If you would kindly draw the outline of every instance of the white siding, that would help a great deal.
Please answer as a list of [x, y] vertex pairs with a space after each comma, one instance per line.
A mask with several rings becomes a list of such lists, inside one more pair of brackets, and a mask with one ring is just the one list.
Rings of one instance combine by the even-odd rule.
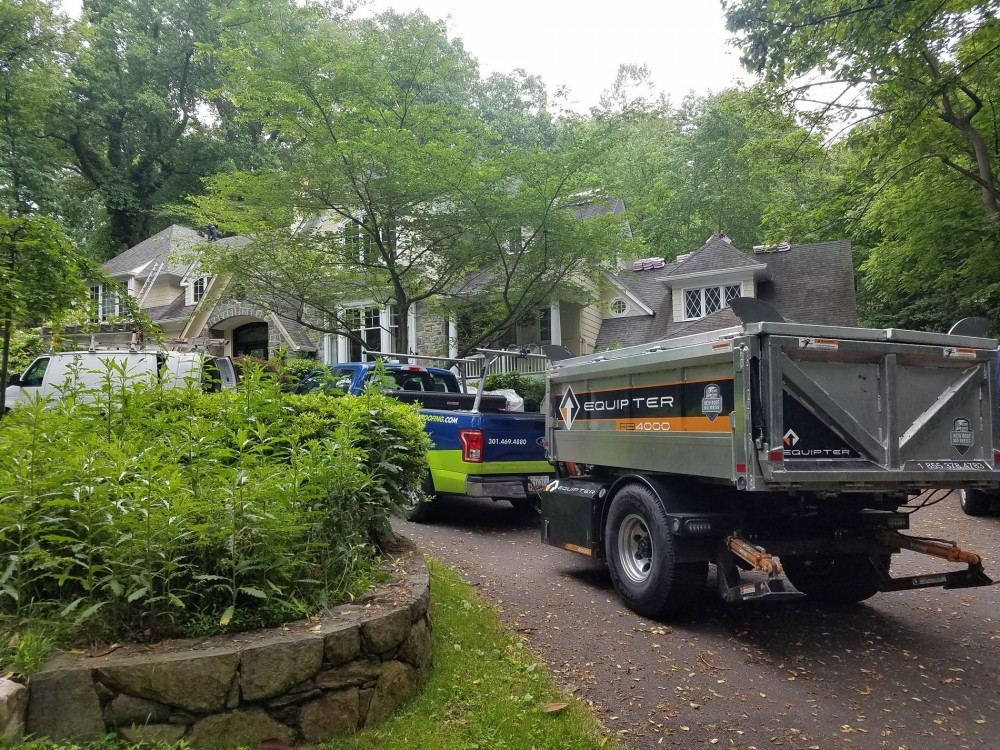
[[145, 309], [167, 305], [173, 302], [184, 290], [179, 284], [175, 283], [163, 282], [158, 280], [153, 286], [143, 303], [143, 308]]

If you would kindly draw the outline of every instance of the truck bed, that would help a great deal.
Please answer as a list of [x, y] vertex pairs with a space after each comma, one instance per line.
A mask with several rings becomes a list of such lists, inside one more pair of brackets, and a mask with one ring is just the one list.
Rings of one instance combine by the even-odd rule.
[[[392, 390], [385, 394], [405, 403], [420, 403], [423, 408], [439, 410], [472, 410], [476, 398], [475, 394], [446, 392], [424, 391]], [[507, 410], [507, 400], [504, 396], [483, 394], [479, 410], [484, 413], [497, 413]]]

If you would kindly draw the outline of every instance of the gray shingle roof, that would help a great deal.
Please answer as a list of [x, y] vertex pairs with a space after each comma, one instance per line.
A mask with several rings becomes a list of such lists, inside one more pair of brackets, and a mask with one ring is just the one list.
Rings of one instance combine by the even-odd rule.
[[787, 252], [755, 256], [766, 261], [771, 280], [760, 284], [757, 296], [777, 309], [786, 319], [797, 322], [849, 326], [857, 326], [857, 308], [851, 243], [848, 239], [793, 247]]
[[576, 207], [576, 216], [580, 219], [587, 219], [595, 216], [609, 214], [620, 214], [625, 212], [625, 204], [621, 199], [601, 198], [594, 200], [591, 196], [577, 203], [570, 202], [564, 205]]
[[[683, 274], [752, 266], [764, 263], [767, 267], [766, 273], [757, 275], [757, 297], [774, 306], [787, 320], [796, 322], [851, 326], [858, 325], [851, 244], [848, 240], [793, 246], [787, 252], [747, 255], [714, 237], [694, 255], [681, 263], [660, 270], [638, 272], [622, 271], [615, 276], [629, 291], [639, 297], [654, 311], [654, 315], [607, 319], [603, 321], [596, 344], [598, 350], [620, 345], [630, 346], [668, 338], [730, 327], [738, 323], [730, 309], [724, 309], [696, 321], [673, 321], [671, 291], [662, 279]], [[706, 262], [714, 258], [720, 265], [712, 267]]]
[[[166, 262], [160, 274], [167, 274], [182, 278], [191, 267], [194, 255], [193, 250], [198, 244], [208, 241], [196, 231], [177, 225], [171, 226], [150, 237], [103, 264], [103, 268], [112, 276], [134, 275], [140, 279], [147, 277], [154, 263], [161, 261]], [[240, 236], [217, 239], [219, 246], [238, 246], [246, 243], [248, 238]]]
[[206, 241], [196, 231], [177, 225], [172, 225], [132, 247], [104, 264], [103, 268], [111, 275], [134, 275], [142, 279], [147, 275], [152, 264], [161, 261], [166, 263], [161, 272], [180, 277], [184, 276], [190, 265], [190, 261], [186, 262], [172, 256], [183, 254], [199, 242]]
[[669, 269], [669, 274], [665, 268], [659, 272], [659, 277], [678, 276], [689, 274], [742, 268], [759, 264], [763, 262], [735, 248], [727, 241], [714, 235], [703, 246], [688, 258]]

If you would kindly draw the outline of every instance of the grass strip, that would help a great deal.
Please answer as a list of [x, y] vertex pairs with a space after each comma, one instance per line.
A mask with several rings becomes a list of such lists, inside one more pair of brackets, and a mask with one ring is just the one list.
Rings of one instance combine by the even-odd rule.
[[[429, 559], [434, 650], [432, 675], [423, 691], [394, 716], [374, 728], [324, 744], [326, 750], [358, 750], [374, 748], [433, 748], [440, 750], [536, 750], [578, 748], [619, 748], [617, 741], [604, 732], [583, 703], [560, 692], [545, 669], [514, 632], [500, 621], [491, 605], [451, 569]], [[541, 709], [549, 703], [568, 703], [565, 709], [548, 713]]]

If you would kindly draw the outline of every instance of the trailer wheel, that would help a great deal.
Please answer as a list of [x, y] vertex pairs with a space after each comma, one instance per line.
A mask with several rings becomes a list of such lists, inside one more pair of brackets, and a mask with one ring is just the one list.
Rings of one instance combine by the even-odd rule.
[[984, 516], [990, 513], [993, 498], [983, 491], [974, 489], [962, 489], [960, 492], [960, 501], [962, 510], [966, 515], [975, 516]]
[[433, 501], [434, 494], [433, 481], [428, 473], [423, 483], [420, 491], [412, 491], [408, 493], [403, 505], [403, 514], [407, 520], [416, 523], [427, 523], [432, 521], [437, 511]]
[[839, 557], [827, 557], [811, 559], [787, 557], [781, 559], [785, 574], [797, 589], [812, 599], [825, 604], [842, 605], [857, 603], [872, 597], [879, 591], [884, 576], [889, 573], [890, 555], [879, 556], [880, 573], [866, 555], [848, 555]]
[[629, 485], [617, 493], [610, 507], [606, 529], [605, 542], [609, 571], [616, 589], [629, 608], [641, 615], [652, 618], [664, 617], [683, 612], [703, 593], [707, 578], [707, 562], [675, 563], [674, 540], [668, 526], [668, 519], [659, 499], [646, 486]]

